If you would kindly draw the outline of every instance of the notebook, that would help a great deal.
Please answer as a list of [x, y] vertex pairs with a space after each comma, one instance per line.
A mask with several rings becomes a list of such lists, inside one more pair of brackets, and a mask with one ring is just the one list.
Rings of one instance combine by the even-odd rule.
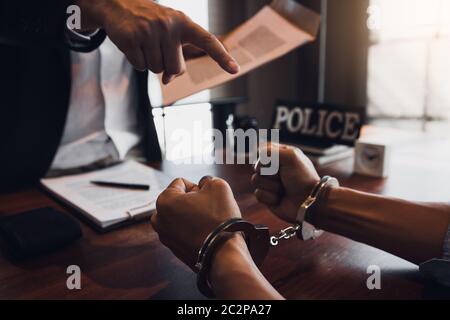
[[[45, 189], [58, 199], [80, 212], [91, 222], [101, 229], [108, 229], [117, 225], [136, 220], [147, 218], [156, 210], [156, 201], [158, 196], [170, 183], [172, 179], [161, 172], [134, 161], [128, 161], [111, 167], [93, 172], [55, 178], [42, 179], [41, 183]], [[136, 184], [146, 184], [150, 186], [150, 190], [132, 190], [109, 187], [99, 187], [90, 183], [96, 180], [119, 183]]]

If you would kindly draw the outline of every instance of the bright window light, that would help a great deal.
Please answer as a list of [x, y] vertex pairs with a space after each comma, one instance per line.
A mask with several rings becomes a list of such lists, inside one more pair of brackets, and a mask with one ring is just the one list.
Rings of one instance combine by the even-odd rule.
[[371, 32], [371, 47], [369, 53], [368, 95], [369, 111], [372, 116], [381, 116], [446, 120], [450, 120], [450, 59], [448, 59], [450, 52], [450, 1], [446, 0], [371, 0], [368, 25]]
[[[189, 153], [182, 153], [178, 152], [180, 142], [176, 137], [181, 132], [195, 133], [195, 126], [200, 126], [206, 130], [212, 128], [211, 105], [208, 103], [210, 99], [210, 91], [207, 90], [193, 96], [178, 102], [181, 106], [174, 106], [161, 109], [155, 109], [153, 112], [160, 142], [166, 159], [174, 161], [186, 158], [194, 158], [201, 157], [207, 149], [203, 144], [192, 144]], [[194, 21], [206, 29], [208, 29], [209, 23], [208, 0], [160, 0], [160, 4], [182, 11]], [[149, 88], [150, 98], [154, 107], [159, 107], [162, 103], [161, 93], [158, 80], [155, 75], [150, 76]]]

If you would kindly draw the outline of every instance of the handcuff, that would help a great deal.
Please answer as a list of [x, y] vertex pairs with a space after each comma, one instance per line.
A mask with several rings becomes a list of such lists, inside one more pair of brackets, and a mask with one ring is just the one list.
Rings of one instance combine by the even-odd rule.
[[232, 233], [241, 232], [243, 235], [248, 247], [250, 253], [256, 265], [259, 266], [265, 258], [269, 249], [269, 230], [267, 226], [261, 225], [254, 225], [240, 218], [235, 218], [227, 221], [218, 226], [213, 232], [211, 232], [204, 242], [199, 252], [198, 258], [195, 267], [197, 274], [197, 287], [202, 294], [209, 298], [215, 298], [209, 279], [209, 273], [213, 257], [216, 250], [227, 238], [223, 237], [224, 233]]
[[280, 231], [278, 235], [270, 237], [270, 244], [275, 247], [279, 244], [280, 240], [288, 240], [296, 236], [301, 240], [305, 241], [317, 239], [319, 237], [323, 234], [323, 230], [318, 230], [311, 224], [306, 221], [306, 214], [309, 208], [311, 208], [316, 202], [324, 188], [329, 186], [332, 187], [338, 187], [340, 186], [339, 182], [336, 178], [328, 176], [324, 176], [316, 185], [313, 189], [311, 193], [305, 201], [301, 204], [297, 213], [296, 220], [296, 224]]
[[254, 225], [244, 219], [238, 218], [231, 219], [222, 223], [208, 235], [199, 252], [195, 268], [197, 272], [197, 285], [200, 292], [208, 298], [215, 298], [209, 279], [209, 275], [212, 261], [216, 249], [229, 238], [224, 237], [224, 233], [232, 233], [241, 232], [247, 244], [250, 253], [256, 265], [259, 266], [264, 260], [268, 252], [270, 246], [276, 247], [281, 240], [289, 240], [295, 236], [304, 241], [316, 239], [324, 232], [320, 230], [316, 230], [314, 226], [305, 221], [307, 210], [316, 202], [324, 188], [328, 186], [335, 187], [339, 187], [339, 183], [337, 179], [329, 176], [325, 176], [319, 181], [305, 201], [300, 205], [296, 219], [296, 224], [280, 231], [277, 236], [270, 236], [268, 227], [263, 225]]

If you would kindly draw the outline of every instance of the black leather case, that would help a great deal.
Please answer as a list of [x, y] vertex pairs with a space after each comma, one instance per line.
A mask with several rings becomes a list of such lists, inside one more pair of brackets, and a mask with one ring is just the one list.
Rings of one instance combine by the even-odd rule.
[[8, 216], [0, 217], [0, 237], [1, 245], [8, 256], [16, 260], [23, 260], [32, 258], [47, 254], [63, 248], [81, 238], [82, 233], [78, 222], [66, 214], [59, 212], [52, 208], [42, 208], [31, 211]]

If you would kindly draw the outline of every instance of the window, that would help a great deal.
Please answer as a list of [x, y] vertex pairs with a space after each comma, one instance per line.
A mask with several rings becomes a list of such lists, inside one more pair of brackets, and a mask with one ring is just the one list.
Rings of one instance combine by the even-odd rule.
[[[159, 81], [155, 74], [150, 77], [149, 91], [151, 100], [154, 107], [153, 112], [160, 142], [164, 155], [167, 160], [181, 160], [186, 157], [191, 158], [202, 156], [207, 148], [200, 144], [193, 144], [190, 154], [180, 153], [178, 148], [180, 132], [190, 132], [194, 135], [195, 127], [200, 127], [205, 130], [212, 127], [212, 123], [211, 106], [208, 102], [210, 98], [210, 94], [209, 90], [203, 92], [179, 102], [179, 106], [173, 106], [165, 108], [160, 108], [162, 102]], [[208, 0], [159, 0], [160, 4], [182, 11], [198, 24], [207, 29], [209, 25], [208, 6]]]
[[371, 46], [369, 50], [368, 93], [369, 114], [375, 118], [416, 119], [422, 121], [450, 120], [450, 1], [446, 0], [371, 0], [371, 5], [368, 11], [370, 16], [368, 25], [371, 30]]

